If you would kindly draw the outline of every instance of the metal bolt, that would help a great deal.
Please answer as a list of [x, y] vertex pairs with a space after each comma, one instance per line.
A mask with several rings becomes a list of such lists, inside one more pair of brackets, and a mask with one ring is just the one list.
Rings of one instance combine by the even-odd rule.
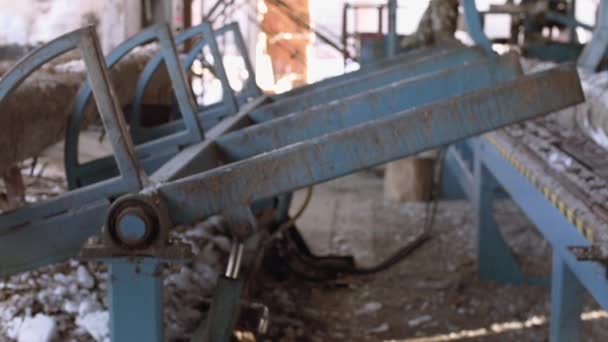
[[117, 238], [126, 245], [133, 247], [140, 244], [145, 243], [145, 241], [151, 233], [152, 223], [147, 215], [142, 209], [136, 207], [126, 209], [120, 213], [117, 219], [116, 230]]

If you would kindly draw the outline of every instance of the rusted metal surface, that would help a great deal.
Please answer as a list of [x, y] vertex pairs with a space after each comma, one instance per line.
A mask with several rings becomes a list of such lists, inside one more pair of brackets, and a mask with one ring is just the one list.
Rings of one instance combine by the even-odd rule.
[[400, 158], [522, 120], [549, 113], [582, 101], [583, 97], [577, 72], [573, 67], [562, 67], [524, 77], [489, 88], [394, 115], [390, 117], [372, 121], [321, 137], [298, 143], [236, 163], [227, 165], [198, 175], [162, 185], [156, 188], [166, 200], [170, 215], [176, 224], [203, 218], [235, 205], [244, 205], [331, 179], [359, 170]]
[[263, 107], [251, 114], [252, 118], [259, 122], [270, 120], [286, 114], [308, 109], [316, 104], [339, 100], [346, 97], [378, 87], [385, 86], [393, 82], [397, 82], [446, 68], [458, 66], [485, 58], [484, 54], [479, 49], [455, 49], [444, 51], [440, 50], [433, 54], [416, 56], [416, 58], [407, 58], [374, 72], [366, 74], [356, 80], [350, 80], [319, 86], [303, 94], [296, 94], [270, 105]]
[[252, 126], [223, 136], [218, 138], [218, 144], [231, 160], [239, 160], [292, 143], [308, 139], [371, 120], [388, 116], [392, 114], [436, 101], [447, 97], [460, 95], [512, 79], [522, 74], [517, 55], [510, 54], [505, 56], [478, 61], [474, 60], [463, 65], [455, 66], [407, 79], [349, 97], [278, 118], [270, 122]]
[[604, 160], [607, 152], [585, 137], [582, 132], [575, 129], [565, 129], [555, 121], [555, 117], [545, 119], [526, 123], [512, 127], [499, 135], [502, 144], [517, 153], [519, 157], [525, 159], [522, 163], [528, 168], [535, 170], [535, 177], [554, 192], [570, 207], [576, 211], [576, 215], [586, 222], [584, 227], [591, 230], [594, 241], [608, 245], [608, 181]]

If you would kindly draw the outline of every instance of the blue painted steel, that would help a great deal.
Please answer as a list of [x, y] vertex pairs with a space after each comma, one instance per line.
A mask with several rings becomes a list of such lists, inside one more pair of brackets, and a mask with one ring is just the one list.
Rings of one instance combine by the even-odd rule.
[[580, 340], [581, 313], [583, 288], [578, 280], [561, 257], [559, 252], [553, 252], [552, 276], [551, 289], [551, 306], [550, 329], [550, 342], [571, 342]]
[[310, 108], [311, 104], [326, 103], [337, 100], [371, 89], [402, 80], [422, 75], [426, 73], [461, 65], [485, 58], [482, 52], [475, 49], [450, 51], [436, 55], [424, 56], [414, 60], [409, 59], [403, 63], [363, 76], [356, 80], [335, 84], [325, 87], [319, 87], [307, 93], [287, 98], [256, 110], [251, 116], [256, 122], [267, 121], [276, 117]]
[[441, 194], [441, 199], [473, 199], [473, 163], [473, 151], [468, 141], [464, 141], [453, 145], [447, 148], [443, 162], [440, 178]]
[[[189, 40], [202, 35], [202, 39], [195, 44], [189, 53], [185, 57], [183, 65], [186, 70], [190, 68], [205, 46], [212, 43], [210, 47], [214, 60], [223, 60], [213, 37], [233, 32], [236, 46], [243, 59], [249, 77], [241, 93], [236, 97], [229, 84], [227, 76], [223, 68], [223, 64], [217, 64], [220, 68], [216, 70], [217, 76], [222, 83], [223, 93], [223, 105], [204, 108], [199, 108], [199, 119], [204, 128], [209, 129], [223, 118], [236, 112], [237, 105], [246, 101], [248, 97], [261, 95], [261, 91], [256, 83], [254, 70], [248, 55], [242, 34], [237, 23], [227, 25], [213, 32], [207, 22], [187, 30], [178, 35], [175, 40], [176, 45], [181, 45]], [[142, 102], [145, 91], [152, 77], [162, 63], [160, 56], [155, 56], [145, 67], [138, 81], [133, 101], [133, 109], [130, 122], [134, 139], [137, 143], [147, 141], [177, 132], [183, 129], [183, 123], [180, 119], [171, 123], [149, 128], [140, 127], [141, 118]]]
[[114, 156], [126, 187], [125, 190], [134, 190], [140, 188], [143, 181], [137, 162], [134, 156], [133, 147], [125, 127], [123, 115], [107, 83], [109, 79], [107, 69], [99, 55], [100, 48], [94, 30], [89, 27], [62, 36], [27, 55], [16, 65], [7, 72], [0, 82], [0, 99], [4, 100], [30, 74], [45, 63], [61, 54], [73, 49], [79, 48], [84, 59], [90, 84], [94, 94], [102, 120], [112, 145]]
[[124, 215], [118, 223], [117, 230], [120, 235], [125, 237], [126, 240], [132, 241], [137, 240], [141, 240], [145, 236], [146, 230], [146, 224], [139, 216], [135, 215]]
[[397, 46], [397, 0], [388, 0], [388, 24], [387, 47], [387, 56], [392, 57], [396, 56]]
[[[419, 51], [383, 61], [366, 67], [362, 70], [324, 80], [311, 85], [306, 85], [280, 95], [276, 95], [272, 97], [276, 102], [281, 102], [286, 99], [317, 92], [321, 89], [327, 89], [336, 85], [340, 87], [344, 87], [351, 83], [358, 83], [364, 81], [364, 77], [378, 71], [392, 67], [395, 68], [399, 65], [425, 58], [430, 58], [433, 56], [443, 56], [446, 58], [458, 53], [471, 54], [470, 49], [462, 46], [455, 46], [449, 45], [436, 48], [422, 49]], [[148, 141], [174, 133], [180, 130], [183, 124], [180, 119], [169, 123], [139, 131], [136, 135], [135, 141], [139, 142]], [[202, 125], [206, 128], [211, 127], [228, 115], [224, 107], [215, 107], [211, 112], [207, 111], [201, 112], [199, 117], [202, 121]], [[151, 61], [146, 67], [139, 82], [138, 91], [143, 96], [144, 85], [159, 65], [154, 66], [156, 62]], [[249, 86], [249, 91], [243, 94], [247, 96], [260, 92], [256, 84], [255, 88]], [[186, 59], [187, 64], [196, 57], [196, 54], [191, 54]], [[134, 108], [139, 108], [140, 99], [135, 98], [134, 103]], [[250, 78], [249, 82], [255, 83], [255, 78]], [[136, 121], [137, 112], [131, 117]], [[315, 99], [315, 103], [321, 103], [320, 99]], [[371, 83], [366, 89], [374, 88]], [[450, 65], [456, 65], [459, 61], [455, 61]], [[131, 126], [138, 125], [131, 121]], [[290, 112], [297, 109], [297, 108], [287, 110]], [[479, 58], [481, 58], [481, 54], [477, 53]], [[196, 47], [192, 50], [197, 52]], [[246, 61], [246, 65], [251, 62]]]
[[484, 32], [483, 27], [481, 21], [481, 17], [479, 12], [476, 7], [475, 0], [460, 0], [460, 3], [463, 9], [463, 13], [466, 25], [467, 31], [475, 44], [477, 46], [483, 49], [489, 54], [493, 54], [492, 44]]
[[589, 70], [596, 71], [599, 69], [608, 49], [608, 1], [604, 0], [601, 0], [599, 10], [598, 20], [591, 40], [585, 47], [582, 52], [578, 62], [579, 66]]
[[[151, 60], [145, 68], [138, 82], [131, 119], [131, 132], [137, 143], [145, 140], [149, 142], [136, 147], [136, 154], [144, 170], [148, 173], [153, 172], [172, 156], [179, 152], [180, 148], [193, 142], [192, 138], [183, 132], [183, 121], [179, 120], [173, 123], [149, 129], [143, 129], [137, 124], [141, 115], [140, 105], [146, 85], [165, 58], [165, 54], [161, 52]], [[75, 112], [81, 114], [72, 116], [72, 121], [77, 122], [68, 129], [66, 149], [66, 168], [71, 188], [89, 185], [116, 176], [118, 171], [112, 157], [103, 158], [79, 165], [77, 161], [77, 150], [78, 130], [73, 128], [80, 125], [84, 108], [90, 95], [90, 91], [85, 86], [79, 99], [81, 104]], [[230, 87], [222, 62], [215, 68], [223, 84], [225, 97], [224, 106], [214, 110], [199, 117], [202, 126], [209, 129], [227, 115], [233, 114], [236, 110], [236, 105], [234, 95]], [[182, 44], [188, 40], [201, 35], [213, 38], [199, 41], [186, 58], [184, 66], [189, 67], [204, 45], [210, 44], [215, 59], [221, 60], [221, 56], [209, 25], [205, 23], [185, 31], [176, 38], [176, 44]], [[139, 34], [123, 44], [107, 58], [111, 65], [117, 61], [134, 47], [156, 39], [155, 30], [150, 29]], [[249, 96], [262, 93], [255, 83], [255, 78], [251, 64], [246, 53], [241, 51], [248, 71], [250, 75], [245, 95]], [[221, 34], [232, 32], [238, 48], [245, 49], [244, 41], [237, 24], [230, 24], [217, 31]], [[165, 42], [165, 49], [170, 48]]]
[[216, 76], [221, 82], [223, 91], [222, 96], [228, 113], [235, 114], [238, 110], [238, 104], [233, 90], [229, 82], [224, 66], [223, 56], [221, 55], [216, 38], [211, 26], [207, 21], [201, 24], [205, 40], [211, 51], [211, 53], [214, 59], [214, 67]]
[[139, 188], [147, 184], [146, 176], [141, 170], [135, 156], [134, 147], [128, 132], [124, 116], [113, 91], [110, 84], [110, 79], [108, 70], [104, 62], [101, 48], [97, 37], [92, 28], [88, 35], [83, 35], [79, 44], [81, 54], [84, 60], [87, 69], [88, 81], [91, 86], [102, 121], [105, 131], [112, 146], [113, 154], [122, 178], [128, 185], [131, 190]]
[[[62, 259], [76, 252], [80, 243], [102, 225], [110, 202], [120, 195], [140, 191], [140, 196], [164, 199], [172, 224], [191, 223], [216, 213], [231, 214], [233, 208], [248, 206], [298, 189], [458, 140], [515, 122], [550, 112], [580, 102], [583, 98], [577, 73], [572, 67], [563, 67], [511, 80], [521, 72], [510, 55], [482, 62], [483, 54], [473, 50], [452, 49], [412, 62], [402, 61], [371, 76], [364, 73], [356, 80], [368, 83], [358, 91], [351, 89], [340, 96], [361, 94], [344, 100], [344, 105], [330, 104], [321, 109], [287, 116], [289, 108], [269, 115], [269, 121], [248, 130], [243, 128], [253, 125], [252, 112], [267, 100], [263, 97], [249, 103], [237, 114], [226, 119], [210, 130], [203, 141], [202, 130], [194, 144], [189, 130], [172, 134], [134, 148], [126, 132], [126, 125], [111, 91], [108, 77], [93, 30], [89, 29], [82, 39], [73, 44], [82, 48], [96, 100], [105, 126], [117, 153], [119, 177], [74, 191], [15, 213], [0, 216], [0, 246], [7, 244], [5, 251], [24, 258], [16, 259], [0, 250], [0, 269], [8, 274]], [[159, 261], [154, 259], [133, 260], [113, 259], [110, 263], [110, 290], [112, 341], [162, 341], [162, 275]], [[240, 140], [247, 134], [259, 135], [256, 130], [279, 134], [279, 139], [270, 143]], [[238, 152], [236, 158], [247, 158], [235, 162], [221, 150], [228, 146]], [[176, 50], [168, 35], [160, 35], [164, 40], [163, 51]], [[40, 234], [52, 236], [50, 245], [38, 248]], [[197, 113], [191, 111], [192, 127], [186, 119], [187, 127], [200, 129]], [[139, 168], [138, 159], [147, 170], [157, 170], [149, 180]], [[137, 222], [124, 222], [126, 232], [137, 231]], [[184, 76], [176, 57], [170, 68]], [[470, 91], [503, 80], [510, 80], [483, 90]], [[242, 154], [235, 145], [254, 146]], [[397, 73], [402, 69], [409, 70], [392, 79], [388, 72]], [[96, 161], [90, 168], [104, 166], [105, 161]], [[13, 80], [9, 71], [9, 77], [0, 81], [0, 91], [6, 79]], [[188, 87], [180, 87], [178, 92], [189, 93]], [[306, 134], [289, 130], [294, 125]], [[232, 146], [228, 141], [225, 137], [237, 138]], [[379, 98], [375, 103], [369, 101], [374, 96]], [[188, 97], [178, 93], [178, 100]], [[386, 87], [391, 80], [398, 83]]]
[[317, 106], [307, 110], [280, 117], [274, 120], [249, 127], [218, 138], [218, 144], [231, 160], [239, 160], [293, 143], [336, 131], [368, 121], [376, 119], [452, 96], [457, 96], [501, 82], [514, 79], [521, 73], [518, 57], [512, 54], [497, 58], [486, 59], [412, 78], [408, 78], [395, 83], [324, 105]]
[[0, 230], [9, 230], [14, 226], [19, 226], [23, 225], [67, 212], [79, 205], [83, 205], [90, 202], [93, 202], [101, 198], [114, 198], [118, 195], [129, 191], [120, 177], [116, 177], [90, 186], [85, 189], [77, 191], [71, 191], [41, 202], [32, 203], [27, 206], [16, 211], [7, 212], [0, 215]]
[[584, 99], [576, 70], [571, 66], [563, 66], [548, 71], [526, 76], [489, 88], [358, 125], [333, 133], [282, 148], [180, 180], [161, 185], [155, 188], [166, 201], [170, 216], [175, 224], [196, 221], [236, 205], [244, 205], [292, 191], [429, 149], [433, 148], [517, 121], [527, 119], [579, 103]]
[[608, 308], [608, 281], [605, 276], [606, 272], [604, 266], [594, 262], [579, 262], [567, 248], [571, 246], [590, 246], [589, 242], [559, 211], [550, 201], [513, 166], [505, 159], [493, 145], [484, 139], [477, 139], [482, 147], [479, 157], [491, 173], [517, 204], [567, 265], [580, 282], [603, 308]]
[[[289, 106], [294, 100], [299, 104], [307, 104], [305, 108], [309, 107], [310, 96], [314, 96], [316, 103], [328, 102], [339, 95], [353, 94], [397, 80], [403, 83], [407, 80], [415, 80], [415, 78], [435, 70], [451, 67], [455, 70], [470, 63], [479, 62], [486, 58], [476, 50], [457, 50], [442, 51], [439, 55], [423, 57], [410, 63], [400, 63], [383, 71], [364, 76], [359, 80], [350, 85], [340, 85], [319, 95], [317, 91], [313, 91], [308, 95], [301, 95], [293, 99], [285, 99], [247, 114], [256, 121], [266, 121], [276, 117], [281, 117], [296, 109], [294, 105]], [[503, 66], [501, 70], [494, 72], [490, 66], [468, 69], [472, 72], [480, 71], [487, 74], [476, 76], [472, 74], [463, 73], [468, 82], [453, 76], [449, 79], [454, 82], [435, 81], [434, 85], [435, 89], [426, 85], [424, 90], [416, 90], [416, 94], [422, 92], [425, 96], [409, 97], [402, 97], [395, 93], [392, 97], [396, 107], [385, 106], [384, 110], [398, 110], [400, 101], [416, 103], [420, 104], [419, 100], [438, 99], [438, 95], [455, 93], [456, 89], [470, 90], [487, 85], [492, 81], [505, 80], [508, 73], [514, 74], [516, 67], [513, 60], [509, 66]], [[172, 155], [177, 153], [181, 146], [188, 145], [189, 139], [187, 135], [176, 133], [136, 146], [136, 155], [142, 166], [147, 173], [153, 172]], [[112, 157], [107, 157], [80, 165], [80, 185], [86, 185], [115, 176], [117, 171]], [[285, 135], [295, 129], [303, 134], [308, 134], [308, 131], [294, 126], [286, 128], [281, 127], [281, 134]], [[356, 106], [349, 106], [360, 111], [359, 104], [365, 104], [368, 98], [361, 98]], [[331, 106], [332, 113], [343, 111], [345, 107]], [[335, 115], [327, 112], [321, 115], [330, 121]], [[378, 90], [390, 93], [392, 88]], [[382, 105], [382, 102], [377, 100], [371, 104]], [[230, 144], [222, 144], [226, 148], [230, 148]], [[247, 144], [239, 148], [248, 149]], [[374, 98], [377, 93], [369, 97]], [[425, 85], [419, 82], [419, 86]], [[266, 126], [260, 126], [261, 130]], [[255, 148], [255, 144], [249, 147]], [[449, 91], [445, 89], [454, 89]]]
[[0, 225], [0, 277], [7, 276], [21, 272], [27, 271], [50, 264], [63, 261], [78, 254], [82, 246], [88, 238], [99, 232], [100, 227], [104, 224], [105, 218], [111, 202], [106, 199], [100, 199], [94, 202], [73, 203], [72, 208], [57, 215], [23, 224]]
[[[473, 194], [472, 199], [474, 211], [474, 217], [477, 234], [476, 247], [477, 259], [477, 267], [480, 279], [496, 281], [503, 283], [520, 285], [526, 283], [526, 279], [519, 263], [506, 242], [499, 229], [494, 217], [494, 202], [495, 194], [498, 189], [498, 184], [492, 175], [488, 171], [485, 165], [481, 161], [479, 157], [474, 160], [475, 165], [474, 172]], [[476, 148], [484, 148], [477, 144]], [[478, 151], [476, 155], [481, 154]]]
[[231, 279], [220, 275], [218, 282], [209, 311], [207, 320], [200, 338], [198, 336], [192, 339], [193, 342], [201, 342], [230, 341], [232, 337], [234, 325], [237, 319], [236, 314], [238, 314], [241, 303], [241, 295], [244, 286], [243, 279]]
[[[82, 54], [93, 93], [105, 128], [110, 139], [120, 174], [120, 178], [90, 189], [87, 193], [79, 192], [71, 193], [49, 201], [40, 203], [20, 211], [0, 216], [0, 230], [4, 239], [0, 239], [3, 252], [15, 254], [10, 256], [2, 254], [2, 272], [8, 273], [26, 269], [66, 258], [74, 253], [86, 237], [90, 236], [93, 227], [99, 227], [100, 211], [105, 210], [109, 202], [102, 196], [109, 191], [127, 192], [139, 190], [146, 180], [139, 169], [128, 134], [122, 113], [110, 88], [108, 72], [101, 56], [101, 50], [93, 27], [88, 27], [67, 34], [45, 45], [29, 54], [5, 74], [0, 83], [0, 101], [4, 101], [29, 74], [50, 60], [70, 50], [78, 48]], [[65, 235], [57, 233], [65, 232], [67, 221], [76, 224], [69, 229], [80, 229]], [[39, 240], [39, 235], [46, 235], [49, 239]], [[24, 253], [29, 253], [21, 258], [15, 257]], [[49, 245], [35, 247], [42, 242]], [[74, 201], [87, 198], [87, 201]]]
[[375, 61], [371, 63], [367, 63], [363, 68], [340, 75], [328, 78], [309, 84], [301, 86], [284, 93], [272, 96], [274, 100], [278, 100], [303, 94], [320, 87], [325, 87], [340, 83], [346, 83], [349, 81], [353, 81], [363, 75], [375, 72], [388, 67], [393, 66], [401, 61], [413, 60], [418, 59], [424, 56], [435, 55], [443, 53], [452, 50], [462, 50], [467, 48], [460, 43], [450, 42], [436, 46], [426, 47], [398, 55], [393, 58], [388, 58]]
[[[468, 55], [476, 54], [478, 56], [470, 58], [482, 58], [481, 54], [467, 51], [471, 49], [460, 46], [449, 46], [445, 47], [432, 49], [423, 49], [424, 53], [417, 52], [405, 55], [400, 59], [396, 58], [388, 60], [373, 66], [367, 67], [359, 72], [355, 72], [318, 82], [313, 85], [302, 86], [284, 94], [272, 96], [276, 103], [282, 103], [286, 100], [296, 98], [301, 99], [310, 94], [319, 92], [319, 89], [329, 89], [334, 87], [339, 87], [343, 88], [347, 91], [348, 84], [354, 84], [365, 82], [369, 86], [366, 88], [362, 88], [358, 91], [363, 91], [374, 87], [374, 84], [377, 86], [387, 84], [379, 82], [371, 84], [365, 78], [375, 72], [391, 68], [396, 68], [400, 65], [414, 62], [418, 60], [440, 56], [457, 59], [462, 57], [452, 57], [452, 54], [457, 55], [461, 53]], [[173, 133], [179, 130], [182, 124], [179, 119], [170, 123], [147, 129], [146, 132], [142, 132], [138, 134], [140, 141], [147, 141]], [[223, 108], [215, 108], [213, 113], [205, 112], [200, 116], [205, 127], [214, 125], [221, 119], [227, 116]], [[458, 60], [446, 63], [447, 66], [459, 64]], [[299, 109], [297, 108], [287, 108], [285, 114]], [[421, 74], [424, 70], [418, 72], [412, 69], [409, 74]], [[315, 98], [315, 103], [323, 103], [320, 98]], [[259, 121], [269, 120], [270, 118], [259, 117]], [[433, 71], [433, 68], [428, 68], [427, 71]], [[465, 58], [459, 63], [464, 63]], [[397, 77], [394, 75], [389, 77]]]
[[[117, 47], [108, 57], [106, 62], [110, 68], [114, 65], [130, 51], [136, 47], [158, 40], [161, 44], [161, 54], [168, 63], [168, 69], [172, 84], [176, 91], [181, 92], [188, 89], [184, 75], [180, 68], [176, 49], [172, 42], [171, 33], [166, 25], [157, 25], [144, 30]], [[79, 91], [74, 109], [70, 117], [66, 131], [65, 154], [65, 165], [68, 184], [71, 189], [79, 187], [87, 184], [81, 177], [78, 159], [78, 148], [79, 134], [85, 111], [92, 94], [90, 86], [86, 82]], [[188, 94], [178, 96], [178, 105], [188, 119], [188, 133], [177, 142], [182, 144], [199, 140], [203, 138], [203, 132], [198, 123], [194, 114], [194, 100], [188, 90]]]
[[162, 308], [163, 298], [162, 264], [154, 259], [123, 259], [115, 258], [109, 264], [109, 278], [110, 320], [111, 342], [130, 342], [135, 341], [160, 342], [164, 341], [163, 330], [163, 312]]
[[209, 131], [208, 138], [201, 144], [188, 147], [175, 156], [154, 173], [150, 178], [157, 183], [161, 183], [189, 176], [193, 174], [200, 173], [221, 165], [223, 162], [224, 157], [217, 147], [216, 140], [219, 137], [230, 132], [244, 128], [252, 123], [248, 116], [250, 112], [266, 101], [268, 97], [262, 96], [244, 106], [238, 114], [228, 118], [220, 123]]

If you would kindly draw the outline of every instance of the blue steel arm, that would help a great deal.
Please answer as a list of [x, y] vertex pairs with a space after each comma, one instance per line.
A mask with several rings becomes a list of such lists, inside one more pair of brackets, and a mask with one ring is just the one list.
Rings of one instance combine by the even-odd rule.
[[[136, 47], [158, 40], [161, 46], [161, 52], [159, 56], [167, 61], [169, 73], [174, 88], [178, 94], [178, 103], [187, 121], [189, 140], [200, 140], [205, 136], [197, 120], [194, 100], [191, 94], [182, 94], [187, 86], [185, 77], [180, 68], [176, 50], [173, 44], [169, 28], [165, 25], [157, 25], [149, 28], [132, 37], [117, 47], [108, 57], [106, 61], [108, 67], [112, 67], [129, 52]], [[85, 110], [92, 94], [89, 84], [85, 83], [80, 89], [71, 115], [69, 119], [66, 131], [65, 154], [65, 161], [64, 161], [69, 188], [73, 189], [81, 186], [78, 157], [78, 143], [80, 130]]]
[[[61, 260], [76, 253], [86, 238], [99, 228], [103, 215], [109, 204], [105, 196], [109, 190], [118, 194], [138, 190], [148, 182], [140, 171], [126, 127], [121, 110], [118, 105], [109, 82], [109, 75], [101, 54], [101, 49], [93, 27], [88, 27], [67, 34], [56, 39], [27, 55], [8, 71], [0, 81], [0, 102], [4, 101], [28, 75], [50, 60], [70, 50], [78, 48], [84, 60], [90, 84], [105, 128], [109, 137], [121, 178], [110, 180], [99, 187], [94, 187], [78, 192], [73, 192], [52, 200], [38, 203], [34, 206], [0, 216], [0, 235], [2, 235], [0, 251], [0, 274], [4, 275]], [[69, 222], [78, 230], [68, 235], [64, 234]]]
[[174, 224], [180, 224], [199, 220], [233, 206], [250, 204], [256, 201], [286, 193], [419, 152], [444, 145], [512, 123], [555, 111], [579, 103], [584, 99], [576, 70], [571, 67], [560, 67], [551, 70], [523, 77], [488, 88], [362, 124], [304, 142], [291, 145], [206, 172], [158, 186], [153, 189], [164, 198]]
[[[395, 61], [394, 65], [373, 73], [364, 74], [358, 79], [353, 79], [349, 82], [344, 82], [331, 86], [323, 87], [321, 91], [310, 91], [308, 96], [303, 94], [292, 99], [285, 99], [249, 114], [251, 118], [258, 122], [266, 121], [295, 111], [301, 107], [308, 109], [311, 102], [321, 103], [355, 94], [393, 82], [398, 82], [408, 78], [420, 77], [426, 73], [446, 68], [459, 66], [485, 58], [483, 53], [469, 48], [461, 48], [449, 50], [436, 50], [434, 54], [426, 56], [416, 55], [417, 58], [405, 61]], [[170, 136], [166, 136], [159, 140], [155, 140], [136, 146], [136, 152], [142, 165], [147, 172], [152, 172], [168, 159], [170, 155], [175, 155], [179, 150], [179, 144], [175, 143], [171, 145], [166, 143]], [[112, 158], [108, 157], [81, 165], [81, 178], [84, 184], [106, 179], [116, 173]], [[283, 105], [284, 101], [294, 106]]]
[[300, 95], [286, 98], [258, 109], [251, 116], [257, 122], [267, 121], [285, 114], [307, 109], [314, 103], [326, 103], [344, 98], [374, 88], [426, 73], [461, 65], [476, 60], [487, 58], [484, 53], [476, 49], [464, 48], [420, 57], [413, 59], [408, 59], [392, 66], [373, 73], [363, 75], [357, 79], [319, 87]]
[[1, 78], [0, 85], [0, 101], [4, 101], [31, 73], [48, 61], [67, 51], [79, 48], [86, 65], [90, 86], [97, 102], [103, 123], [108, 133], [119, 169], [125, 180], [129, 182], [137, 182], [137, 187], [141, 186], [142, 181], [137, 162], [134, 156], [133, 147], [126, 131], [122, 112], [118, 106], [112, 90], [108, 82], [109, 78], [106, 66], [99, 54], [99, 43], [93, 29], [88, 27], [62, 36], [45, 45], [41, 48], [33, 51], [22, 59]]
[[[200, 193], [204, 198], [199, 204], [198, 199], [182, 207], [190, 216], [177, 217], [179, 213], [172, 215], [176, 222], [181, 222], [210, 215], [209, 201], [224, 201], [229, 196], [239, 196], [255, 192], [245, 201], [254, 201], [297, 189], [328, 178], [342, 175], [350, 168], [356, 169], [388, 160], [396, 154], [416, 152], [426, 138], [440, 137], [427, 144], [430, 149], [435, 144], [450, 142], [453, 137], [478, 130], [494, 128], [514, 120], [527, 118], [544, 110], [550, 111], [579, 99], [578, 92], [569, 88], [571, 82], [578, 81], [575, 71], [563, 71], [534, 75], [466, 96], [445, 103], [435, 104], [397, 115], [379, 118], [366, 124], [351, 127], [360, 121], [350, 121], [349, 125], [334, 127], [338, 131], [294, 145], [290, 145], [265, 154], [267, 148], [259, 148], [260, 155], [204, 173], [189, 179], [227, 177], [217, 180], [222, 186], [203, 185], [198, 189], [193, 189], [192, 194]], [[185, 149], [161, 167], [152, 177], [154, 183], [174, 180], [217, 167], [229, 160], [218, 147], [217, 138], [227, 132], [236, 130], [251, 124], [248, 111], [261, 103], [252, 103], [252, 107], [226, 120], [209, 132], [209, 139]], [[56, 209], [67, 210], [85, 196], [101, 195], [102, 189], [106, 198], [117, 197], [104, 185], [96, 193], [83, 190], [71, 192], [60, 198], [49, 201]], [[14, 243], [32, 237], [20, 229], [12, 229], [14, 221], [4, 221]], [[31, 220], [30, 214], [44, 219], [40, 212], [49, 212], [48, 206], [40, 206], [37, 211], [22, 210], [16, 213], [23, 219]], [[416, 127], [425, 117], [429, 125], [437, 128], [436, 134], [425, 134], [425, 126]], [[179, 191], [178, 186], [182, 180], [159, 188]], [[79, 228], [65, 226], [66, 245], [72, 239], [70, 230]], [[10, 268], [15, 261], [10, 258], [0, 258], [6, 268]], [[296, 159], [293, 166], [287, 157], [296, 155], [307, 156], [308, 159]], [[343, 159], [351, 156], [350, 151], [359, 151], [362, 159]], [[29, 250], [31, 258], [45, 259], [41, 256], [36, 256], [37, 249]], [[395, 150], [388, 155], [375, 150], [374, 146], [386, 149], [386, 153]], [[261, 183], [247, 177], [264, 177]], [[332, 156], [345, 164], [335, 164], [331, 160]], [[413, 134], [406, 134], [408, 125], [412, 125]], [[56, 250], [64, 250], [64, 244], [56, 244]], [[320, 160], [313, 158], [318, 151]], [[362, 155], [369, 151], [369, 159]], [[553, 89], [559, 85], [561, 92]], [[486, 121], [478, 119], [487, 115]], [[368, 146], [369, 142], [380, 144]], [[383, 137], [380, 132], [389, 132]], [[275, 191], [279, 185], [282, 191]], [[537, 99], [554, 102], [546, 103]], [[496, 110], [489, 114], [484, 111]], [[4, 214], [0, 219], [8, 218]]]
[[371, 120], [382, 118], [397, 112], [417, 107], [452, 96], [457, 96], [502, 82], [513, 79], [522, 74], [518, 54], [509, 54], [504, 56], [477, 61], [427, 74], [422, 77], [408, 79], [350, 97], [338, 102], [333, 102], [304, 111], [295, 113], [218, 137], [218, 145], [231, 160], [241, 160], [277, 148], [359, 124]]
[[[424, 74], [452, 66], [452, 67], [482, 59], [482, 55], [477, 51], [467, 53], [460, 49], [454, 51], [444, 52], [444, 50], [434, 50], [437, 54], [424, 57], [415, 53], [415, 59], [406, 62], [402, 61], [397, 63], [395, 67], [386, 68], [392, 72], [381, 71], [373, 73], [390, 77], [391, 74], [396, 74], [403, 77], [393, 77], [385, 80], [386, 84], [406, 78], [413, 80], [417, 77], [421, 78]], [[190, 174], [205, 171], [200, 166], [206, 164], [217, 152], [217, 146], [211, 143], [209, 146], [192, 148], [191, 152], [192, 153], [179, 156], [170, 161], [159, 170], [159, 174], [164, 175], [160, 178], [165, 180], [178, 175], [182, 177]], [[261, 112], [254, 108], [252, 112], [247, 112], [246, 116], [237, 115], [232, 121], [238, 122], [241, 125], [245, 122], [253, 121], [258, 123], [273, 120], [274, 116], [260, 117]], [[368, 74], [362, 74], [360, 79], [352, 79], [352, 83], [359, 84], [371, 83]], [[325, 107], [329, 110], [326, 114], [326, 117], [330, 118], [339, 114], [335, 111], [341, 109], [340, 107]], [[288, 106], [283, 113], [275, 115], [278, 118], [292, 112]], [[226, 149], [231, 149], [229, 142], [223, 141], [222, 145]], [[448, 56], [455, 60], [450, 63], [446, 60]], [[314, 95], [308, 100], [313, 102]], [[369, 88], [361, 89], [362, 93]], [[273, 105], [268, 105], [260, 108], [266, 108]], [[197, 152], [192, 152], [195, 148]], [[282, 125], [281, 129], [286, 128]]]
[[595, 29], [591, 40], [585, 47], [579, 57], [578, 64], [581, 67], [593, 71], [597, 71], [608, 49], [608, 1], [604, 0], [601, 0], [599, 9], [599, 13]]
[[493, 54], [492, 46], [491, 42], [485, 34], [481, 23], [481, 19], [480, 14], [475, 5], [475, 0], [459, 0], [462, 7], [467, 30], [469, 34], [475, 45], [480, 47], [489, 54]]
[[[425, 53], [409, 53], [386, 64], [383, 63], [372, 67], [367, 67], [360, 72], [354, 72], [297, 88], [284, 94], [271, 96], [277, 104], [266, 106], [268, 110], [279, 110], [275, 107], [285, 107], [283, 114], [298, 110], [301, 107], [289, 107], [295, 102], [301, 102], [300, 106], [308, 108], [311, 100], [315, 103], [322, 103], [328, 98], [334, 99], [338, 96], [347, 96], [343, 94], [352, 94], [363, 89], [369, 89], [375, 85], [379, 86], [392, 80], [396, 81], [402, 78], [400, 73], [391, 74], [390, 68], [397, 69], [404, 64], [427, 58], [443, 56], [447, 59], [452, 58], [455, 59], [444, 63], [453, 64], [464, 61], [468, 56], [477, 55], [480, 59], [483, 55], [479, 52], [463, 51], [471, 49], [463, 46], [452, 46], [433, 49], [423, 49]], [[179, 119], [172, 122], [147, 129], [139, 134], [140, 141], [147, 141], [167, 135], [180, 130], [182, 123]], [[200, 116], [204, 124], [212, 125], [207, 122], [213, 120], [217, 122], [217, 118], [226, 116], [225, 108], [219, 108], [210, 112], [205, 112]], [[379, 79], [380, 75], [372, 76], [382, 70], [386, 70], [384, 79]], [[262, 121], [270, 119], [270, 117], [256, 119]], [[443, 62], [439, 61], [436, 67], [440, 68]], [[405, 71], [409, 75], [418, 71]], [[373, 77], [374, 81], [367, 79], [367, 77]], [[319, 98], [319, 94], [324, 97]]]

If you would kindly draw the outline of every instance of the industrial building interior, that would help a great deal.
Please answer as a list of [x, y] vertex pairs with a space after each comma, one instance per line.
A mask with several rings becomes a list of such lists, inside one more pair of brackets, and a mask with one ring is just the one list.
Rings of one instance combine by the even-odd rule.
[[608, 97], [608, 0], [25, 0], [0, 2], [0, 342], [329, 341], [439, 342], [444, 341], [608, 341]]

